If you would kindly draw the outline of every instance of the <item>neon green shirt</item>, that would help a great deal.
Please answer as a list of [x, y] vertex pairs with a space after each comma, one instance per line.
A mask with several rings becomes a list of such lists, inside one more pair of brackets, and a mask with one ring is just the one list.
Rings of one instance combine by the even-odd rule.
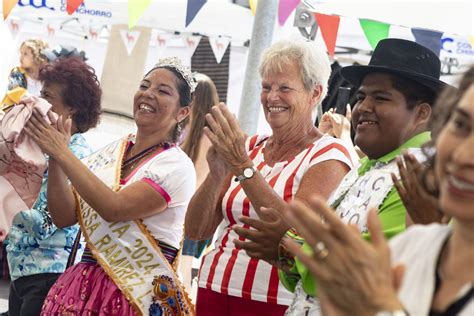
[[[384, 235], [389, 239], [399, 233], [406, 229], [406, 210], [401, 200], [395, 187], [393, 187], [387, 195], [380, 208], [378, 214], [382, 224]], [[306, 293], [312, 296], [316, 296], [316, 283], [309, 271], [298, 258], [294, 258], [294, 264], [288, 273], [279, 269], [279, 277], [282, 283], [289, 291], [294, 292], [297, 282], [301, 279], [303, 288]], [[430, 140], [430, 132], [424, 132], [414, 136], [395, 150], [377, 159], [370, 160], [366, 157], [361, 159], [358, 171], [359, 176], [363, 175], [373, 167], [378, 162], [386, 163], [391, 161], [401, 154], [403, 150], [410, 148], [419, 148], [428, 141]], [[303, 249], [308, 255], [312, 253], [311, 247], [304, 242], [302, 238], [289, 231], [287, 234], [297, 241], [303, 243]], [[363, 233], [362, 237], [368, 240], [370, 239], [369, 233]]]

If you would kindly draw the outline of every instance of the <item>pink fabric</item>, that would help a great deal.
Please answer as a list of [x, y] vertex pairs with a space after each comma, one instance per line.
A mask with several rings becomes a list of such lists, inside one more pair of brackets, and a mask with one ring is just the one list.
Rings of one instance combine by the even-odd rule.
[[46, 298], [43, 306], [41, 315], [122, 315], [120, 316], [136, 315], [133, 309], [116, 285], [110, 279], [99, 265], [95, 263], [83, 263], [81, 262], [69, 268], [59, 278], [50, 290]]
[[166, 201], [169, 206], [171, 199], [170, 195], [159, 185], [155, 182], [149, 178], [144, 178], [141, 180], [153, 187], [157, 192], [161, 194]]
[[51, 106], [46, 100], [35, 97], [29, 97], [21, 99], [20, 104], [14, 106], [9, 112], [5, 114], [0, 123], [0, 241], [3, 240], [11, 225], [14, 215], [18, 212], [32, 207], [39, 193], [44, 172], [46, 168], [46, 160], [40, 148], [23, 130], [25, 125], [31, 117], [34, 108], [39, 109], [49, 123], [49, 120], [46, 115]]

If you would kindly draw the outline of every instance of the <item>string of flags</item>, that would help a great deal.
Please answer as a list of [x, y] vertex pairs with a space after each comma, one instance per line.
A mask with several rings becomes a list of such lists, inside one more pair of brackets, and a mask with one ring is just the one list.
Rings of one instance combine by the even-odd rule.
[[[317, 24], [317, 31], [320, 31], [328, 52], [332, 56], [334, 55], [339, 28], [340, 20], [347, 17], [336, 15], [330, 15], [317, 12], [312, 12]], [[359, 23], [366, 38], [371, 47], [374, 48], [380, 40], [387, 38], [392, 25], [384, 22], [360, 18]], [[414, 27], [410, 28], [416, 42], [427, 47], [433, 51], [439, 56], [441, 48], [441, 39], [444, 33], [439, 31]], [[130, 33], [133, 28], [146, 11], [152, 0], [128, 0], [128, 24]], [[280, 0], [278, 4], [278, 23], [283, 26], [291, 14], [301, 2], [301, 0]], [[207, 0], [187, 0], [185, 27], [189, 26], [207, 2]], [[84, 0], [66, 0], [67, 4], [65, 9], [70, 16], [84, 3]], [[3, 0], [3, 16], [5, 20], [18, 2], [18, 0]], [[258, 4], [258, 0], [249, 0], [249, 4], [252, 14], [255, 15]], [[219, 48], [223, 45], [228, 45], [225, 41], [218, 42], [213, 48], [214, 53], [218, 56]], [[11, 29], [18, 31], [18, 21], [11, 20]], [[54, 35], [54, 28], [48, 24], [48, 35]], [[91, 38], [97, 37], [97, 30], [91, 30]], [[471, 36], [468, 40], [474, 48], [474, 37]]]

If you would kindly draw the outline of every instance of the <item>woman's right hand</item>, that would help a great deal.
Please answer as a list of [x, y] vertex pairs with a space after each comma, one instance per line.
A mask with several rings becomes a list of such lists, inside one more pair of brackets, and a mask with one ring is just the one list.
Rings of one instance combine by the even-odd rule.
[[209, 174], [213, 176], [214, 179], [223, 179], [227, 176], [230, 171], [224, 160], [221, 158], [215, 149], [212, 145], [208, 150], [206, 155], [206, 159], [208, 163], [209, 167]]

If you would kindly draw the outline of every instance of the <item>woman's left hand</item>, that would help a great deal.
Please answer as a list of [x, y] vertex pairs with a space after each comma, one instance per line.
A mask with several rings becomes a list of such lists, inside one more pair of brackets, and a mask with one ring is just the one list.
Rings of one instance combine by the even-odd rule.
[[300, 258], [303, 263], [317, 280], [319, 286], [333, 306], [347, 314], [358, 315], [372, 315], [381, 310], [391, 311], [403, 309], [396, 295], [395, 283], [399, 284], [400, 266], [392, 271], [390, 261], [390, 251], [382, 231], [381, 224], [374, 209], [370, 212], [368, 222], [372, 243], [369, 243], [361, 238], [360, 233], [355, 227], [344, 224], [333, 211], [328, 207], [322, 198], [312, 198], [309, 202], [309, 206], [297, 201], [292, 202], [289, 209], [285, 211], [285, 216], [291, 226], [295, 228], [313, 250], [313, 256], [305, 254], [299, 245], [287, 239], [283, 241], [288, 250]]
[[53, 159], [68, 150], [68, 146], [71, 135], [71, 119], [69, 118], [65, 120], [60, 116], [59, 118], [55, 119], [50, 110], [47, 117], [51, 120], [52, 124], [49, 124], [37, 110], [34, 110], [32, 116], [25, 126], [26, 133], [36, 142], [43, 152], [50, 156]]
[[220, 103], [219, 105], [212, 107], [211, 112], [206, 115], [206, 120], [210, 127], [205, 127], [204, 132], [211, 142], [214, 148], [234, 174], [240, 174], [243, 168], [251, 166], [251, 161], [245, 149], [245, 143], [246, 137], [244, 133], [241, 129], [234, 115], [229, 111], [224, 103]]
[[289, 228], [287, 224], [285, 224], [282, 217], [278, 211], [274, 209], [261, 207], [259, 214], [259, 218], [255, 218], [243, 216], [238, 219], [244, 224], [244, 226], [234, 225], [232, 228], [241, 238], [232, 240], [237, 247], [243, 249], [250, 257], [267, 261], [271, 264], [276, 264], [278, 260], [278, 247], [281, 240]]

